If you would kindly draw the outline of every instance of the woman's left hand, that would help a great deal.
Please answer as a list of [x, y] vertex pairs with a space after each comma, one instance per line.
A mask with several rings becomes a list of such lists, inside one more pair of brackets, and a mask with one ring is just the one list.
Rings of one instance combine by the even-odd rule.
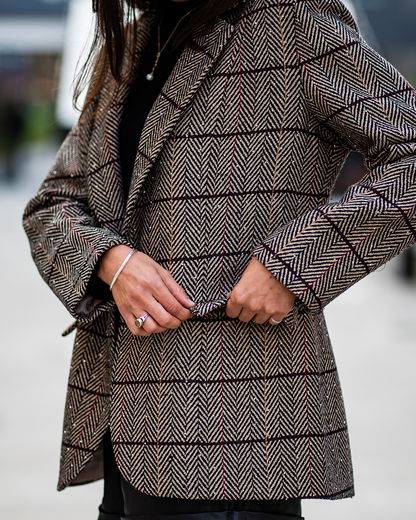
[[227, 304], [226, 311], [227, 316], [238, 319], [243, 322], [248, 322], [251, 320], [259, 324], [263, 324], [268, 320], [271, 325], [277, 325], [289, 313], [293, 306], [295, 299], [295, 295], [277, 280], [265, 266], [254, 257], [245, 270], [241, 278], [232, 291], [228, 295], [230, 298]]

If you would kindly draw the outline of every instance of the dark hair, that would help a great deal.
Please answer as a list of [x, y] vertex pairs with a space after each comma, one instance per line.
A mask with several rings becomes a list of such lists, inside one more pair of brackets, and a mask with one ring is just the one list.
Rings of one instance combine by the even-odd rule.
[[[82, 91], [91, 80], [91, 84], [81, 115], [85, 114], [87, 109], [102, 87], [108, 70], [119, 84], [132, 81], [132, 70], [137, 44], [137, 10], [141, 11], [141, 16], [147, 16], [151, 14], [157, 14], [160, 8], [160, 0], [96, 0], [94, 4], [96, 8], [96, 22], [94, 39], [88, 58], [76, 80], [74, 92], [74, 104], [76, 105]], [[193, 11], [173, 42], [174, 47], [188, 39], [193, 31], [212, 18], [223, 13], [236, 3], [236, 0], [205, 0]], [[124, 57], [127, 52], [131, 57], [128, 66], [123, 70]], [[91, 79], [92, 70], [95, 76]]]

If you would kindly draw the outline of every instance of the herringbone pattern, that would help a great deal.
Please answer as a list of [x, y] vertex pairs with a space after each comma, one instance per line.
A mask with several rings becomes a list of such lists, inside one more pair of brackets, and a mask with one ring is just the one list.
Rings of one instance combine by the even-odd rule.
[[[118, 128], [128, 90], [125, 86], [117, 92], [110, 76], [97, 104], [97, 114], [82, 121], [67, 139], [50, 174], [26, 210], [25, 225], [40, 273], [76, 318], [78, 326], [66, 408], [60, 490], [77, 478], [88, 480], [89, 464], [110, 421], [116, 459], [125, 478], [143, 492], [166, 497], [267, 499], [303, 497], [338, 498], [353, 495], [353, 480], [344, 408], [334, 357], [321, 311], [332, 299], [415, 241], [415, 184], [416, 103], [414, 91], [400, 75], [361, 40], [351, 17], [339, 0], [248, 1], [203, 27], [194, 38], [207, 52], [185, 50], [151, 111], [141, 137], [128, 199], [124, 203], [118, 152]], [[124, 243], [138, 248], [168, 269], [196, 303], [194, 318], [175, 331], [147, 338], [133, 338], [123, 322], [115, 323], [113, 303], [95, 301], [85, 292], [96, 262], [109, 247]], [[226, 295], [238, 280], [253, 254], [299, 297], [293, 311], [280, 326], [245, 324], [225, 316]], [[337, 203], [328, 203], [330, 191], [345, 158], [351, 148], [365, 153], [370, 173]], [[145, 19], [141, 22], [139, 60], [154, 21]]]

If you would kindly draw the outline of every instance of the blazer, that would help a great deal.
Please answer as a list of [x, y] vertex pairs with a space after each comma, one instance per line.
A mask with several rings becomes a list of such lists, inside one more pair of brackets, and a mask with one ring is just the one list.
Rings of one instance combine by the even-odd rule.
[[[64, 421], [59, 489], [102, 476], [99, 447], [109, 424], [115, 457], [124, 479], [141, 491], [154, 496], [204, 499], [344, 498], [353, 495], [353, 477], [345, 413], [336, 365], [322, 310], [333, 298], [415, 242], [416, 170], [416, 106], [414, 90], [391, 65], [372, 50], [360, 36], [353, 18], [340, 0], [246, 0], [200, 28], [192, 37], [205, 51], [185, 49], [150, 112], [140, 139], [128, 199], [124, 201], [118, 147], [118, 130], [129, 86], [117, 86], [109, 72], [105, 85], [87, 114], [67, 137], [48, 176], [25, 210], [24, 223], [38, 271], [77, 321]], [[87, 288], [102, 253], [120, 243], [136, 247], [167, 268], [196, 304], [193, 317], [178, 329], [146, 337], [134, 337], [116, 311], [114, 301], [94, 299]], [[254, 255], [298, 298], [293, 310], [279, 326], [244, 323], [225, 316], [226, 297]], [[329, 202], [331, 188], [350, 149], [364, 153], [369, 173], [337, 202]], [[140, 20], [137, 67], [155, 21], [148, 15]]]

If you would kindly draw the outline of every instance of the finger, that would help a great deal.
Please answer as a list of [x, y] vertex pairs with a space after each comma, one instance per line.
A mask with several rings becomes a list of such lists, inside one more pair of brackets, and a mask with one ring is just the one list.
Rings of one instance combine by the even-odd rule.
[[136, 317], [128, 310], [122, 306], [120, 306], [119, 311], [130, 331], [133, 335], [135, 335], [146, 336], [151, 335], [143, 329], [138, 328], [135, 324], [135, 321]]
[[[164, 300], [163, 305], [157, 299], [153, 298], [147, 305], [147, 311], [154, 321], [158, 323], [158, 325], [165, 328], [174, 329], [178, 328], [182, 322], [189, 318], [186, 317], [181, 319], [176, 317], [172, 312], [180, 316], [185, 312], [190, 312], [183, 308], [179, 313], [176, 306], [180, 306], [179, 302], [171, 295], [172, 301], [167, 303]], [[170, 310], [171, 312], [167, 312]]]
[[263, 324], [267, 322], [267, 321], [270, 317], [270, 315], [265, 313], [258, 313], [254, 316], [253, 321], [258, 324]]
[[189, 299], [184, 289], [175, 281], [170, 273], [161, 267], [159, 273], [164, 283], [171, 293], [183, 307], [187, 308], [195, 306], [195, 302]]
[[[148, 336], [155, 333], [165, 332], [167, 329], [161, 326], [150, 316], [147, 317], [141, 327], [136, 326], [137, 320], [135, 315], [131, 315], [131, 317], [128, 321], [128, 325], [130, 330], [134, 335], [143, 336]], [[139, 316], [142, 316], [146, 313], [142, 312]]]
[[243, 308], [238, 317], [239, 320], [246, 323], [252, 320], [256, 314], [248, 309], [247, 308]]
[[146, 337], [151, 335], [152, 334], [148, 332], [142, 328], [138, 329], [136, 326], [136, 330], [139, 332], [135, 332], [134, 335], [142, 337]]
[[230, 298], [231, 299], [227, 302], [226, 309], [226, 313], [228, 317], [233, 318], [237, 318], [241, 312], [243, 307], [242, 306], [242, 305], [236, 303]]
[[136, 318], [137, 317], [132, 314], [130, 314], [127, 318], [127, 319], [123, 316], [128, 327], [131, 333], [136, 336], [149, 336], [151, 332], [147, 332], [143, 327], [137, 327], [135, 323]]
[[165, 332], [168, 328], [160, 326], [151, 316], [148, 316], [142, 326], [141, 329], [143, 329], [148, 333], [150, 334], [159, 333]]
[[[162, 279], [161, 279], [159, 284], [156, 285], [153, 292], [154, 301], [158, 303], [161, 308], [157, 306], [152, 309], [149, 306], [149, 313], [160, 325], [170, 328], [175, 328], [180, 325], [176, 324], [176, 320], [184, 321], [192, 317], [191, 312], [185, 307], [181, 303], [171, 292]], [[169, 320], [168, 314], [172, 318]]]

